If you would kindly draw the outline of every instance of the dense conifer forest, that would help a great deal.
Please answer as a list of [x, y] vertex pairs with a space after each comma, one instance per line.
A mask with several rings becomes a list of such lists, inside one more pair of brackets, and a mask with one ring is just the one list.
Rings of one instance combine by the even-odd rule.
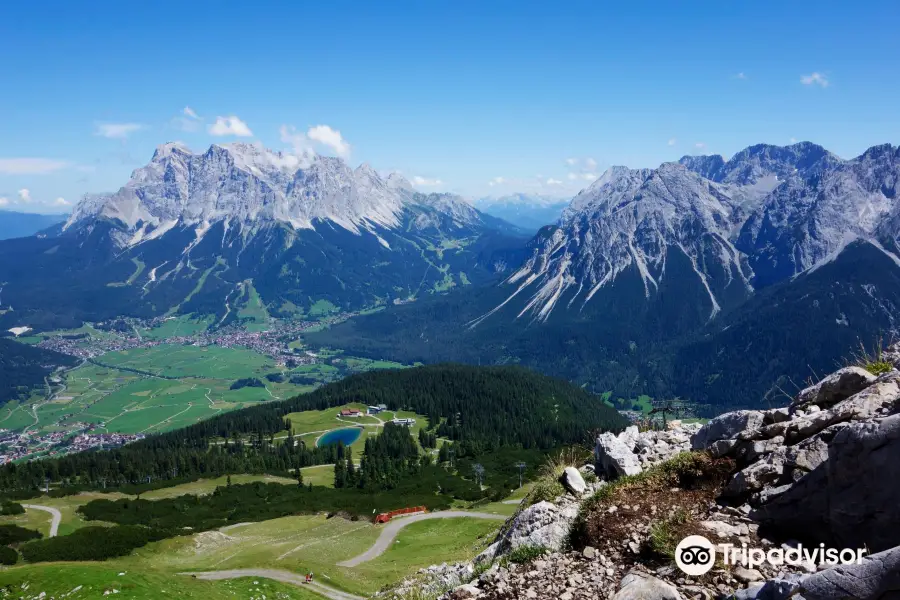
[[593, 395], [564, 381], [547, 377], [520, 367], [482, 367], [448, 364], [409, 369], [380, 371], [355, 375], [285, 401], [268, 403], [227, 413], [185, 428], [153, 436], [118, 449], [84, 452], [57, 458], [0, 467], [0, 488], [7, 492], [33, 490], [43, 486], [48, 478], [62, 491], [88, 487], [107, 489], [138, 485], [159, 486], [202, 477], [214, 477], [232, 473], [266, 473], [291, 475], [296, 468], [337, 462], [338, 446], [309, 447], [290, 438], [276, 441], [274, 436], [289, 428], [284, 419], [289, 413], [332, 408], [351, 402], [386, 405], [393, 410], [405, 409], [428, 416], [429, 433], [452, 440], [456, 458], [476, 457], [505, 448], [546, 451], [564, 445], [588, 442], [594, 430], [618, 430], [626, 425], [624, 418]]

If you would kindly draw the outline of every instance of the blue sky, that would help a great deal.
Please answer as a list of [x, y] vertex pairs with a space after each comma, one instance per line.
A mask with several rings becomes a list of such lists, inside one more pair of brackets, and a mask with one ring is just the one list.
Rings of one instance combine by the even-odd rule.
[[847, 158], [874, 144], [900, 141], [900, 64], [895, 40], [900, 4], [892, 2], [554, 2], [254, 2], [43, 2], [37, 0], [0, 5], [0, 83], [0, 208], [46, 212], [68, 210], [84, 193], [118, 189], [133, 169], [147, 162], [157, 144], [179, 139], [198, 152], [217, 142], [256, 141], [281, 150], [295, 144], [284, 132], [298, 133], [319, 152], [345, 155], [353, 165], [367, 161], [380, 170], [400, 170], [423, 190], [455, 191], [471, 196], [524, 191], [571, 195], [611, 164], [647, 167], [688, 154], [719, 153], [727, 156], [753, 143], [789, 144], [793, 140], [812, 140]]

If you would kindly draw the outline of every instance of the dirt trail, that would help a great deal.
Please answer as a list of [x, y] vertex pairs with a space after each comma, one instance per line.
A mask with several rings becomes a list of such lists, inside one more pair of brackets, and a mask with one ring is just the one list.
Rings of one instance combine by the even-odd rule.
[[221, 580], [248, 577], [257, 577], [266, 578], [302, 587], [332, 600], [365, 600], [363, 597], [347, 593], [315, 581], [307, 584], [303, 575], [284, 570], [257, 568], [250, 569], [236, 569], [202, 572], [190, 572], [178, 573], [182, 575], [188, 575], [205, 580]]
[[447, 518], [474, 518], [503, 521], [508, 520], [507, 516], [486, 513], [448, 510], [439, 512], [420, 514], [393, 519], [385, 526], [375, 544], [362, 554], [338, 564], [343, 567], [354, 567], [362, 563], [375, 559], [388, 549], [402, 528], [412, 523], [425, 520]]
[[23, 508], [37, 510], [51, 513], [52, 517], [49, 537], [54, 537], [58, 534], [58, 529], [62, 516], [60, 511], [55, 508], [45, 506], [28, 504], [22, 504]]

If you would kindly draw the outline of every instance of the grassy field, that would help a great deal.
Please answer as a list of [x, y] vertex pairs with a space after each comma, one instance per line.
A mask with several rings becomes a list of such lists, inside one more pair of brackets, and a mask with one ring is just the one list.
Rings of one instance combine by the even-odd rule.
[[20, 566], [5, 570], [0, 575], [3, 586], [9, 586], [14, 598], [32, 599], [45, 598], [99, 598], [107, 595], [135, 600], [155, 600], [161, 598], [193, 598], [209, 600], [233, 600], [238, 597], [253, 600], [321, 600], [322, 597], [299, 587], [291, 586], [262, 578], [243, 578], [219, 582], [203, 581], [171, 572], [157, 571], [141, 568], [122, 570], [121, 566], [111, 563], [87, 563]]
[[[33, 428], [44, 432], [76, 429], [78, 423], [95, 424], [102, 431], [128, 433], [151, 433], [186, 426], [219, 413], [266, 401], [289, 398], [313, 390], [317, 385], [338, 379], [345, 373], [402, 366], [395, 363], [352, 358], [340, 358], [341, 368], [327, 364], [301, 365], [292, 370], [277, 366], [270, 358], [248, 349], [172, 344], [108, 353], [97, 359], [100, 364], [86, 364], [69, 372], [66, 377], [66, 386], [50, 403], [38, 394], [27, 402], [6, 404], [0, 410], [0, 428], [11, 429]], [[203, 324], [179, 318], [164, 322], [168, 334], [175, 334], [180, 328], [185, 333]], [[230, 390], [232, 383], [239, 378], [258, 378], [266, 384], [264, 388], [252, 387]], [[264, 376], [278, 372], [285, 376], [285, 382], [269, 382]], [[310, 380], [302, 384], [289, 383], [292, 375], [299, 375]], [[155, 374], [157, 377], [134, 372], [129, 369]]]
[[[319, 598], [300, 588], [283, 586], [264, 579], [223, 582], [205, 582], [176, 574], [182, 572], [250, 568], [256, 567], [282, 569], [298, 573], [315, 572], [319, 581], [353, 593], [367, 595], [428, 565], [467, 559], [481, 551], [493, 538], [500, 522], [463, 518], [442, 519], [413, 523], [402, 530], [388, 550], [378, 558], [352, 568], [337, 567], [338, 563], [365, 552], [379, 536], [381, 528], [367, 521], [355, 521], [322, 515], [298, 515], [254, 523], [242, 523], [221, 529], [167, 539], [136, 550], [133, 554], [100, 563], [21, 565], [0, 572], [0, 581], [18, 588], [27, 583], [31, 599], [46, 591], [48, 597], [65, 593], [81, 585], [83, 594], [70, 597], [94, 597], [116, 588], [128, 598], [222, 598], [254, 594], [246, 597], [269, 600], [273, 598]], [[60, 509], [64, 514], [59, 534], [66, 534], [86, 524], [74, 511], [77, 506], [95, 498], [122, 498], [120, 494], [89, 493], [65, 498], [39, 498], [31, 502]], [[199, 494], [208, 493], [226, 482], [224, 478], [194, 482], [143, 494], [148, 499], [169, 497], [187, 493]], [[46, 532], [49, 522], [49, 516], [29, 515], [3, 518], [0, 522], [15, 522]], [[494, 503], [473, 509], [496, 514], [513, 514], [516, 505]], [[231, 482], [238, 483], [260, 480], [272, 480], [293, 484], [292, 480], [262, 476], [234, 475]], [[330, 476], [331, 468], [324, 466], [304, 470], [318, 469]]]
[[362, 426], [364, 430], [362, 434], [350, 447], [353, 451], [355, 456], [360, 456], [364, 447], [366, 438], [378, 435], [385, 422], [395, 418], [413, 418], [417, 422], [410, 428], [413, 437], [417, 439], [418, 431], [423, 427], [427, 426], [427, 417], [406, 411], [386, 411], [377, 415], [366, 415], [359, 417], [339, 417], [339, 413], [343, 409], [355, 408], [365, 412], [368, 407], [358, 403], [351, 403], [339, 407], [318, 411], [307, 411], [288, 414], [285, 418], [290, 420], [293, 434], [301, 439], [308, 445], [315, 443], [325, 432], [345, 427]]

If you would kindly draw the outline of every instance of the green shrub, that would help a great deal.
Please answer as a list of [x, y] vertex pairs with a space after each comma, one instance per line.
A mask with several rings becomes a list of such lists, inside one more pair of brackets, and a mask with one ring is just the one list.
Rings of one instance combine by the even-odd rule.
[[11, 524], [0, 525], [0, 546], [7, 546], [42, 538], [42, 536], [40, 532]]
[[547, 554], [549, 551], [547, 547], [540, 545], [524, 545], [518, 547], [509, 553], [506, 558], [511, 563], [517, 563], [519, 564], [528, 563]]
[[30, 562], [69, 561], [85, 561], [102, 560], [128, 554], [134, 549], [169, 536], [169, 532], [139, 526], [125, 525], [113, 527], [84, 527], [68, 535], [30, 542], [21, 547], [22, 555]]
[[12, 548], [4, 546], [0, 546], [0, 565], [14, 565], [18, 560], [18, 553]]
[[9, 501], [4, 501], [0, 507], [0, 515], [13, 515], [24, 514], [25, 510], [20, 504]]

